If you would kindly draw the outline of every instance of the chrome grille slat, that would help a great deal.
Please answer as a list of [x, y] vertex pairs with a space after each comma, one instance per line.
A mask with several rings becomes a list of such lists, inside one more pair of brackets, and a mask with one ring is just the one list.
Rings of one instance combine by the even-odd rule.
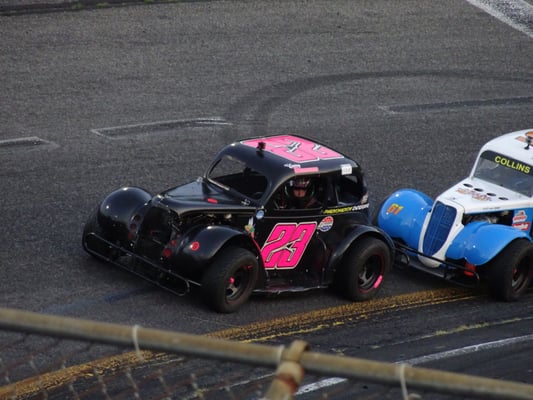
[[423, 248], [423, 254], [433, 255], [440, 249], [445, 242], [456, 216], [456, 209], [452, 207], [447, 206], [440, 202], [438, 202], [433, 206], [432, 215], [424, 237]]

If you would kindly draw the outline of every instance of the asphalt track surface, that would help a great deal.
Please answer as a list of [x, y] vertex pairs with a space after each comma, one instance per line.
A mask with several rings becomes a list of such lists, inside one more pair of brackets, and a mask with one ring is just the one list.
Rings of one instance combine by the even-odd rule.
[[[90, 211], [107, 192], [124, 185], [138, 185], [153, 192], [197, 178], [220, 146], [242, 137], [289, 132], [309, 135], [353, 156], [365, 167], [374, 205], [396, 187], [414, 187], [434, 196], [467, 174], [481, 144], [502, 133], [533, 127], [533, 37], [529, 33], [531, 14], [515, 17], [515, 26], [468, 1], [304, 1], [194, 2], [130, 6], [68, 12], [32, 13], [0, 18], [0, 92], [0, 187], [2, 201], [0, 217], [0, 288], [2, 306], [75, 317], [195, 333], [225, 332], [229, 337], [279, 343], [298, 338], [309, 341], [314, 349], [393, 362], [407, 360], [433, 367], [533, 383], [531, 364], [532, 294], [517, 304], [493, 303], [482, 289], [457, 300], [448, 284], [411, 273], [395, 271], [386, 280], [380, 298], [393, 300], [400, 295], [427, 296], [427, 291], [451, 290], [448, 299], [418, 307], [393, 309], [357, 319], [337, 315], [335, 321], [321, 325], [334, 308], [347, 303], [330, 292], [252, 299], [238, 314], [217, 315], [204, 308], [196, 294], [178, 298], [154, 288], [127, 273], [95, 262], [80, 249], [81, 229]], [[465, 349], [482, 345], [474, 357]], [[354, 304], [353, 314], [368, 306]]]

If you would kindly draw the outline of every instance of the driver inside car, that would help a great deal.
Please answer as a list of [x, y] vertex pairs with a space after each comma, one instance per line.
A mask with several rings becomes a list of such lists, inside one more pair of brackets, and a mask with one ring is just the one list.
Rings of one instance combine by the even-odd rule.
[[311, 178], [302, 176], [289, 180], [283, 188], [282, 193], [280, 193], [279, 199], [276, 203], [277, 207], [281, 209], [295, 209], [316, 208], [321, 206], [317, 199], [316, 194], [317, 189], [315, 181]]

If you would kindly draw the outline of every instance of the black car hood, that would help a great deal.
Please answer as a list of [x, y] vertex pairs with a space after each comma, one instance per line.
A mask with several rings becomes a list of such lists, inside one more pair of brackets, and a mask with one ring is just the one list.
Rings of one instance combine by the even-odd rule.
[[158, 205], [170, 208], [179, 214], [183, 214], [197, 211], [210, 211], [214, 212], [233, 211], [236, 209], [243, 211], [252, 210], [256, 207], [250, 206], [249, 200], [235, 196], [219, 187], [199, 179], [199, 180], [173, 188], [169, 189], [154, 197], [152, 201], [153, 205]]

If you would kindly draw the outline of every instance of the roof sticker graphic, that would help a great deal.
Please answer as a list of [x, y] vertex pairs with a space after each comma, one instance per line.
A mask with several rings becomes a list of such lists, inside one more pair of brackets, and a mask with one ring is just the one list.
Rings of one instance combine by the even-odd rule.
[[331, 159], [343, 158], [343, 155], [329, 148], [306, 139], [289, 135], [284, 135], [272, 137], [247, 140], [240, 142], [244, 145], [256, 148], [260, 148], [265, 151], [275, 154], [289, 161], [301, 163]]

